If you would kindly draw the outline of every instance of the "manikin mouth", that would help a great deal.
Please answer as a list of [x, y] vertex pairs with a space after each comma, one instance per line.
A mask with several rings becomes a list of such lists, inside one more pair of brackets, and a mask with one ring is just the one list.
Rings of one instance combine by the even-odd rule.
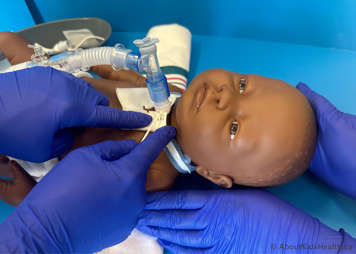
[[195, 100], [194, 105], [196, 110], [199, 110], [205, 99], [207, 94], [208, 87], [206, 83], [202, 83], [204, 84], [199, 88], [195, 97]]

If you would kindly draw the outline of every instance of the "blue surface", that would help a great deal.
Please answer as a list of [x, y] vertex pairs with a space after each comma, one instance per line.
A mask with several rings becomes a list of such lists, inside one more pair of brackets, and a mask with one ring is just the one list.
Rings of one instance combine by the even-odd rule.
[[146, 32], [152, 25], [166, 23], [177, 22], [189, 28], [193, 34], [223, 36], [265, 40], [298, 44], [303, 44], [327, 47], [349, 49], [356, 50], [356, 0], [332, 0], [328, 1], [318, 0], [301, 0], [297, 1], [275, 0], [264, 1], [256, 0], [245, 1], [241, 0], [226, 0], [222, 1], [212, 0], [188, 0], [172, 1], [152, 0], [148, 1], [140, 0], [121, 1], [113, 0], [63, 0], [59, 1], [37, 0], [28, 0], [36, 5], [42, 20], [46, 21], [74, 17], [94, 16], [108, 20], [116, 32], [134, 31], [141, 32]]
[[26, 1], [20, 0], [12, 0], [10, 1], [1, 1], [1, 5], [0, 26], [0, 31], [17, 31], [33, 25], [35, 24], [30, 12], [29, 11], [25, 2]]
[[0, 222], [2, 222], [14, 209], [15, 208], [7, 204], [0, 200]]

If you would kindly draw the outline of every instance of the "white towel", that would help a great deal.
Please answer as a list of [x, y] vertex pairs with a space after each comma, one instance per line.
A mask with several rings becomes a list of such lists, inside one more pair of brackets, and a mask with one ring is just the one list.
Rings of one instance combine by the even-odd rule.
[[157, 54], [159, 62], [161, 68], [167, 66], [176, 66], [182, 68], [188, 72], [189, 72], [190, 59], [191, 47], [191, 35], [190, 31], [186, 28], [180, 25], [176, 24], [168, 24], [166, 25], [160, 25], [152, 27], [147, 34], [147, 37], [156, 38], [160, 39], [157, 45]]
[[154, 254], [163, 253], [163, 249], [158, 243], [155, 238], [154, 238], [143, 233], [135, 229], [134, 229], [127, 239], [119, 244], [101, 251], [100, 254], [143, 254], [141, 253], [148, 254]]
[[160, 39], [157, 45], [157, 55], [159, 64], [162, 70], [166, 77], [169, 84], [174, 85], [185, 91], [187, 84], [187, 76], [189, 71], [191, 48], [191, 35], [190, 31], [186, 28], [180, 25], [176, 24], [170, 24], [166, 25], [161, 25], [152, 27], [148, 32], [147, 37], [156, 38]]
[[27, 161], [25, 161], [11, 157], [7, 156], [10, 160], [14, 160], [29, 174], [38, 182], [39, 181], [58, 163], [58, 158], [54, 158], [50, 160], [46, 161], [42, 163], [35, 163]]

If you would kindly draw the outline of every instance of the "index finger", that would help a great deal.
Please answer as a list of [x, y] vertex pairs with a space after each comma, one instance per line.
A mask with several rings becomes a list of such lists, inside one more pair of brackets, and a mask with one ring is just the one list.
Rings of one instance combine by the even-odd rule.
[[100, 105], [90, 106], [84, 105], [81, 107], [77, 107], [74, 111], [70, 112], [71, 114], [70, 121], [63, 121], [61, 127], [61, 128], [80, 126], [92, 127], [113, 128], [127, 128], [125, 129], [140, 128], [146, 126], [152, 121], [152, 117], [146, 114], [138, 112], [129, 111], [125, 111], [107, 106]]
[[142, 171], [142, 173], [147, 173], [141, 168], [148, 169], [151, 164], [158, 156], [162, 150], [168, 143], [176, 134], [176, 132], [174, 128], [170, 126], [164, 126], [159, 129], [150, 135], [141, 143], [136, 146], [130, 153], [120, 159], [121, 163], [133, 164], [139, 164], [139, 167], [132, 167]]
[[164, 192], [159, 192], [148, 194], [146, 202], [145, 210], [180, 210], [178, 209], [186, 210], [199, 209], [203, 207], [211, 195], [208, 191], [168, 191]]

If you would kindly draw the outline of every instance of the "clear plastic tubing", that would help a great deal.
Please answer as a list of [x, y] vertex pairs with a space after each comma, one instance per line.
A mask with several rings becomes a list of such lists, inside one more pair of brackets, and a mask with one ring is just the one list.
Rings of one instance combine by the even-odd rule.
[[53, 61], [51, 61], [50, 65], [59, 65], [63, 66], [65, 70], [72, 73], [76, 71], [98, 65], [112, 65], [114, 69], [130, 69], [139, 72], [138, 65], [139, 59], [138, 55], [134, 54], [129, 50], [121, 47], [99, 47], [90, 49], [82, 50], [72, 55], [68, 56], [64, 56], [62, 59], [58, 58]]

